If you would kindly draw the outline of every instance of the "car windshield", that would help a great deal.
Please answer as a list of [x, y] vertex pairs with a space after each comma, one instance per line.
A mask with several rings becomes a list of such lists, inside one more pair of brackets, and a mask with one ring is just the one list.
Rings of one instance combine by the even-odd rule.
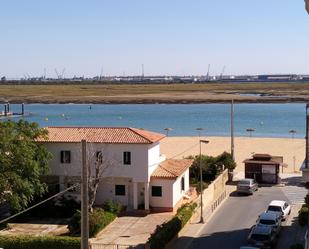
[[262, 219], [258, 222], [260, 222], [260, 224], [269, 225], [275, 225], [275, 221], [273, 220]]
[[272, 211], [281, 212], [281, 210], [282, 212], [281, 207], [277, 206], [269, 206], [268, 209], [268, 211]]
[[256, 241], [265, 241], [269, 239], [269, 236], [264, 234], [252, 234], [251, 239], [255, 240]]
[[239, 183], [239, 184], [246, 185], [250, 185], [250, 180], [241, 180]]

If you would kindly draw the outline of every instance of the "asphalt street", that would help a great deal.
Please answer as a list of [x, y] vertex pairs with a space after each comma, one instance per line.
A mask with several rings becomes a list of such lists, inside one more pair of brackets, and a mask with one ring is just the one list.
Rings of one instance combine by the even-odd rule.
[[[289, 202], [281, 187], [275, 186], [271, 187], [263, 187], [261, 188], [251, 196], [240, 196], [233, 192], [230, 197], [226, 200], [202, 229], [198, 238], [194, 238], [189, 248], [192, 249], [237, 249], [241, 246], [247, 245], [247, 239], [250, 229], [255, 223], [259, 214], [265, 211], [268, 205], [271, 200], [284, 200]], [[280, 237], [284, 231], [284, 226], [283, 226]]]

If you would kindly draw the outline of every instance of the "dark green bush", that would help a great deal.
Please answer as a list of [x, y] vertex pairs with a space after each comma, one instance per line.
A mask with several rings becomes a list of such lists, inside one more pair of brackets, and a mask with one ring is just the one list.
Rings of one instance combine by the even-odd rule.
[[123, 208], [122, 204], [118, 202], [114, 202], [111, 200], [107, 200], [103, 205], [103, 207], [105, 211], [113, 213], [118, 215], [122, 210]]
[[309, 194], [307, 194], [304, 199], [305, 199], [305, 203], [309, 205]]
[[0, 236], [0, 246], [1, 248], [10, 249], [80, 249], [80, 238], [71, 237], [53, 236], [41, 236], [37, 237], [27, 236]]
[[[89, 214], [89, 236], [91, 237], [95, 237], [98, 232], [99, 232], [109, 224], [116, 218], [116, 215], [113, 213], [105, 211], [104, 210], [100, 208], [96, 208], [93, 212]], [[77, 211], [70, 220], [68, 226], [69, 230], [72, 235], [80, 235], [81, 219], [81, 215], [80, 211]]]
[[302, 244], [298, 243], [296, 244], [294, 244], [290, 246], [290, 249], [304, 249], [304, 246]]
[[190, 219], [193, 213], [193, 212], [197, 205], [196, 203], [191, 203], [193, 204], [188, 204], [184, 205], [178, 209], [176, 215], [169, 221], [157, 227], [156, 231], [152, 234], [148, 241], [149, 244], [151, 249], [164, 249], [167, 243], [175, 237], [182, 228]]
[[300, 209], [298, 217], [299, 224], [302, 226], [305, 226], [308, 222], [309, 212], [309, 208], [305, 206], [304, 206]]

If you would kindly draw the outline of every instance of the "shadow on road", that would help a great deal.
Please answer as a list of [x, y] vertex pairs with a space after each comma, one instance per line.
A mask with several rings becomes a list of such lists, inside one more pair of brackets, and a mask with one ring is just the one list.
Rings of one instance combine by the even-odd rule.
[[210, 234], [203, 234], [198, 238], [194, 238], [190, 247], [188, 248], [193, 249], [200, 249], [205, 248], [214, 249], [218, 248], [223, 249], [237, 249], [241, 246], [247, 245], [247, 238], [250, 231], [251, 230], [246, 228], [244, 229], [232, 231], [218, 232], [217, 232]]

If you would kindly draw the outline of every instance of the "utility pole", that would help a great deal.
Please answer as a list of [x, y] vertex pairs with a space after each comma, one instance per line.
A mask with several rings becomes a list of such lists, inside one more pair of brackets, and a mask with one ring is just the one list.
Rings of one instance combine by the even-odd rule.
[[81, 178], [82, 182], [81, 187], [81, 249], [89, 249], [89, 243], [88, 245], [89, 235], [89, 231], [88, 210], [88, 171], [86, 153], [87, 150], [86, 145], [87, 145], [86, 140], [81, 140], [82, 146], [82, 174]]
[[231, 119], [230, 117], [231, 121], [231, 155], [233, 160], [235, 161], [234, 150], [234, 101], [232, 98], [231, 107]]
[[308, 112], [309, 104], [306, 104], [306, 149], [305, 164], [305, 168], [308, 168], [308, 159], [309, 147], [308, 149], [309, 144], [308, 139], [309, 139], [308, 134], [309, 127], [308, 118]]

